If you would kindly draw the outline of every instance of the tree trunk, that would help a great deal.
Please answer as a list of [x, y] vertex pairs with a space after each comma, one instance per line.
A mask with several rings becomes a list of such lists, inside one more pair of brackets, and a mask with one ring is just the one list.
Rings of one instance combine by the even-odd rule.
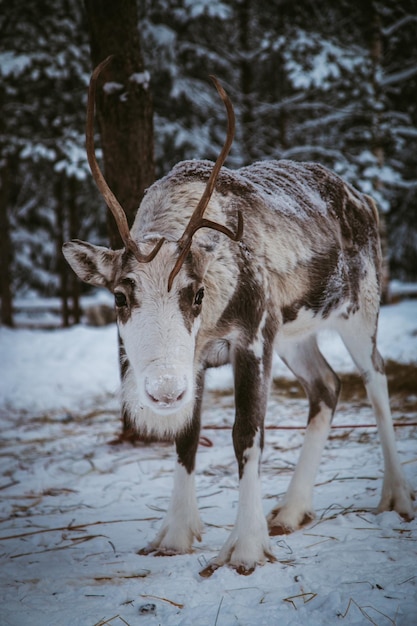
[[[103, 73], [102, 87], [105, 82], [105, 88], [99, 88], [97, 92], [96, 110], [101, 136], [105, 176], [108, 184], [124, 209], [131, 226], [144, 191], [154, 180], [153, 134], [152, 104], [149, 86], [149, 77], [144, 68], [139, 39], [136, 0], [121, 0], [114, 2], [103, 0], [84, 0], [89, 24], [92, 63], [94, 67], [109, 55], [114, 54], [115, 58]], [[109, 215], [109, 233], [110, 245], [114, 248], [122, 247], [121, 239], [114, 223], [113, 217]]]
[[1, 307], [1, 323], [7, 326], [13, 327], [13, 307], [12, 296], [11, 273], [10, 269], [12, 258], [12, 249], [10, 237], [10, 229], [8, 213], [9, 189], [9, 165], [5, 157], [3, 165], [0, 169], [0, 285]]
[[[151, 95], [149, 88], [149, 76], [145, 71], [140, 46], [136, 0], [84, 0], [89, 24], [92, 63], [94, 67], [109, 55], [116, 55], [111, 64], [105, 69], [101, 83], [106, 87], [97, 90], [96, 108], [101, 137], [105, 177], [109, 186], [126, 212], [129, 225], [132, 224], [145, 189], [154, 181], [153, 126], [153, 113]], [[112, 216], [108, 213], [110, 246], [116, 249], [123, 246]], [[122, 438], [131, 440], [129, 417], [124, 412], [122, 416], [123, 428]], [[123, 368], [121, 363], [121, 377], [123, 378]]]

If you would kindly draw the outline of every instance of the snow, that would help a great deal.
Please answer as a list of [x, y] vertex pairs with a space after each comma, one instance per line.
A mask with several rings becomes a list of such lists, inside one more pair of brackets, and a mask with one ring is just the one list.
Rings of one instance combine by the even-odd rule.
[[124, 85], [121, 83], [114, 81], [107, 81], [103, 86], [103, 91], [108, 95], [122, 91], [124, 89]]
[[186, 10], [189, 12], [191, 18], [194, 19], [204, 16], [208, 16], [222, 20], [230, 18], [232, 11], [224, 2], [213, 2], [213, 0], [186, 0], [184, 5]]
[[11, 51], [5, 51], [0, 54], [0, 73], [4, 79], [10, 77], [8, 76], [18, 77], [31, 65], [32, 61], [31, 57], [27, 55], [23, 54], [17, 54]]
[[[50, 331], [0, 328], [0, 430], [1, 434], [0, 527], [0, 598], [2, 626], [153, 625], [211, 626], [365, 624], [410, 626], [417, 622], [417, 520], [407, 523], [391, 512], [373, 515], [381, 490], [382, 456], [375, 428], [352, 429], [349, 424], [372, 424], [372, 412], [364, 401], [341, 401], [335, 423], [346, 427], [333, 432], [324, 453], [315, 489], [316, 521], [291, 535], [271, 538], [277, 561], [258, 568], [247, 578], [224, 566], [206, 580], [197, 574], [222, 546], [234, 522], [237, 503], [237, 475], [230, 430], [208, 429], [209, 425], [230, 426], [233, 418], [232, 379], [228, 366], [210, 373], [204, 405], [203, 434], [213, 445], [199, 447], [197, 463], [197, 496], [206, 531], [192, 554], [169, 557], [142, 556], [136, 552], [153, 538], [168, 507], [175, 455], [169, 443], [134, 447], [127, 444], [108, 445], [119, 431], [117, 333], [115, 326], [95, 328], [83, 326]], [[267, 430], [262, 469], [263, 507], [267, 514], [287, 486], [303, 440], [303, 430]], [[381, 308], [379, 347], [385, 359], [415, 365], [417, 361], [417, 300], [409, 300]], [[287, 396], [274, 384], [268, 407], [267, 425], [305, 424], [306, 406], [303, 398]], [[417, 486], [417, 427], [396, 428], [398, 451], [409, 482]], [[341, 343], [331, 335], [321, 337], [321, 347], [336, 371], [353, 372], [351, 361]], [[402, 411], [393, 415], [399, 421], [417, 422], [416, 410]], [[277, 358], [274, 376], [290, 380], [290, 375]]]
[[147, 70], [143, 72], [134, 73], [129, 77], [129, 81], [133, 82], [139, 85], [142, 85], [144, 89], [148, 89], [149, 88], [150, 80], [151, 79], [150, 74]]
[[[345, 48], [321, 37], [317, 37], [299, 28], [296, 34], [283, 51], [286, 68], [289, 77], [296, 89], [304, 89], [317, 88], [325, 90], [330, 90], [334, 81], [340, 78], [342, 71], [346, 76], [361, 71], [361, 66], [364, 62], [361, 51], [357, 50], [353, 47]], [[309, 67], [305, 67], [306, 57], [308, 61]]]

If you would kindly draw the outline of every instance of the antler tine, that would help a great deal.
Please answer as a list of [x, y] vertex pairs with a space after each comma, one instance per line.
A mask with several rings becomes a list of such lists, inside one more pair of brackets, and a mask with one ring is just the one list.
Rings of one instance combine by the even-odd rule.
[[168, 286], [168, 291], [170, 291], [174, 279], [180, 270], [191, 247], [192, 242], [192, 238], [196, 231], [204, 227], [213, 229], [223, 233], [234, 241], [239, 241], [243, 233], [243, 220], [240, 210], [238, 213], [238, 223], [236, 233], [235, 233], [225, 226], [203, 218], [203, 214], [206, 209], [214, 190], [219, 173], [227, 157], [234, 139], [235, 127], [235, 118], [233, 106], [228, 95], [215, 76], [210, 76], [226, 108], [228, 120], [227, 136], [223, 147], [214, 165], [202, 196], [190, 219], [186, 228], [178, 243], [181, 249], [180, 254], [169, 277]]
[[156, 256], [164, 241], [163, 237], [158, 242], [149, 255], [142, 255], [138, 246], [131, 236], [125, 212], [106, 182], [98, 164], [95, 154], [94, 143], [94, 126], [95, 104], [96, 85], [98, 77], [103, 70], [113, 59], [115, 55], [111, 55], [99, 64], [94, 70], [91, 76], [88, 92], [86, 128], [86, 146], [87, 156], [92, 175], [100, 192], [113, 215], [125, 248], [131, 251], [139, 262], [149, 262]]
[[[186, 245], [188, 239], [192, 237], [197, 230], [202, 227], [202, 217], [213, 193], [219, 172], [227, 157], [234, 139], [235, 127], [235, 118], [233, 106], [228, 95], [216, 77], [211, 75], [210, 77], [226, 107], [228, 120], [227, 136], [223, 147], [214, 165], [202, 196], [192, 215], [190, 220], [182, 236], [178, 242], [180, 246]], [[214, 227], [214, 223], [210, 226], [206, 224], [207, 227]], [[216, 230], [219, 225], [216, 224]]]

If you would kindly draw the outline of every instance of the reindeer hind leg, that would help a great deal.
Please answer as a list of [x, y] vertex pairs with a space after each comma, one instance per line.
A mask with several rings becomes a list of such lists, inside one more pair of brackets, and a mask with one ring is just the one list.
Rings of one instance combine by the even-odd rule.
[[277, 347], [278, 353], [302, 384], [307, 394], [310, 404], [308, 423], [300, 456], [293, 476], [283, 501], [272, 510], [268, 517], [269, 531], [271, 535], [285, 534], [294, 531], [314, 518], [312, 501], [314, 484], [324, 446], [327, 440], [332, 418], [337, 404], [340, 388], [340, 381], [320, 352], [315, 337], [311, 336], [300, 343], [281, 342]]
[[367, 316], [360, 309], [353, 318], [347, 320], [338, 330], [363, 380], [370, 401], [373, 408], [378, 428], [384, 460], [384, 475], [381, 499], [377, 511], [395, 510], [406, 520], [414, 519], [414, 514], [412, 502], [414, 494], [406, 481], [399, 459], [396, 447], [394, 430], [390, 408], [387, 381], [384, 369], [384, 362], [376, 346], [377, 315]]

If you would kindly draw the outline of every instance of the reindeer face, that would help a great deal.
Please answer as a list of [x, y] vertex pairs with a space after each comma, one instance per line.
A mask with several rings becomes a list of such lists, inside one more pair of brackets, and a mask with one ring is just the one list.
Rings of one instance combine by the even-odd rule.
[[134, 379], [139, 404], [157, 414], [166, 415], [177, 412], [194, 400], [194, 360], [196, 339], [200, 325], [200, 316], [204, 302], [204, 274], [209, 261], [209, 254], [197, 247], [190, 252], [181, 270], [174, 279], [171, 290], [167, 287], [170, 274], [178, 256], [178, 245], [172, 242], [164, 242], [159, 254], [149, 263], [139, 263], [132, 254], [121, 251], [113, 251], [78, 241], [66, 243], [63, 251], [67, 260], [79, 277], [86, 282], [98, 286], [105, 286], [114, 294], [120, 335], [131, 371], [129, 375]]

